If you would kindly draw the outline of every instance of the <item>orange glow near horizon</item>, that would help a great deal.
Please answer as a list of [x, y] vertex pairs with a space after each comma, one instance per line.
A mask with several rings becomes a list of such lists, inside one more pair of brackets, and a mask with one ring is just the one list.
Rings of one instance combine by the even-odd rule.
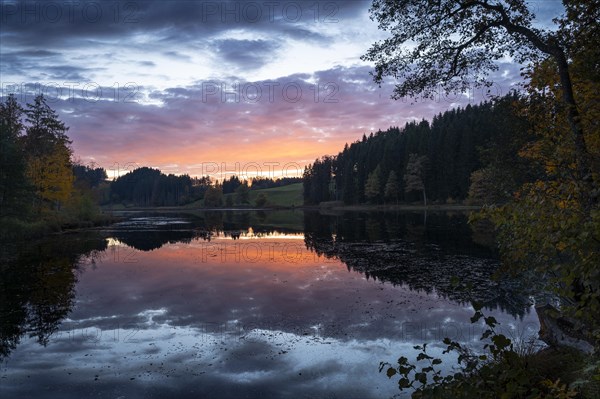
[[333, 258], [329, 259], [310, 250], [305, 246], [302, 234], [287, 235], [283, 234], [277, 234], [270, 236], [266, 236], [256, 240], [246, 239], [234, 240], [230, 238], [219, 236], [208, 241], [198, 239], [186, 244], [181, 243], [167, 244], [158, 249], [148, 252], [137, 250], [113, 238], [108, 239], [109, 249], [121, 247], [120, 253], [130, 263], [142, 264], [146, 267], [163, 265], [185, 265], [189, 267], [205, 267], [216, 270], [231, 271], [252, 267], [271, 272], [295, 273], [299, 272], [303, 273], [309, 270], [319, 270], [326, 265], [332, 266], [341, 271], [347, 271], [340, 260]]
[[176, 175], [187, 174], [193, 177], [209, 176], [220, 180], [234, 174], [244, 179], [260, 176], [278, 179], [284, 177], [300, 177], [305, 166], [324, 155], [333, 155], [339, 153], [348, 141], [343, 139], [322, 141], [305, 141], [290, 137], [279, 137], [246, 143], [231, 143], [231, 145], [215, 145], [197, 144], [176, 148], [168, 146], [146, 146], [128, 151], [113, 151], [110, 156], [116, 160], [106, 160], [89, 157], [97, 164], [105, 168], [110, 178], [122, 175], [136, 168], [145, 166], [159, 169], [167, 174], [171, 173]]

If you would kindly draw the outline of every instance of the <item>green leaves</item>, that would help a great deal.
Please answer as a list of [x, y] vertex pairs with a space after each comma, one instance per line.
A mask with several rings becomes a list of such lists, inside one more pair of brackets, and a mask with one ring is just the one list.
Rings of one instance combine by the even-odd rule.
[[498, 323], [496, 319], [492, 316], [490, 316], [484, 318], [485, 324], [491, 328], [494, 328]]
[[497, 334], [499, 335], [494, 335], [492, 338], [492, 343], [493, 341], [495, 345], [499, 352], [509, 347], [512, 343], [510, 339], [509, 339], [505, 336], [501, 334]]
[[480, 320], [483, 316], [481, 312], [477, 311], [470, 319], [471, 323], [475, 323]]
[[[456, 352], [460, 370], [452, 374], [442, 375], [442, 371], [435, 368], [443, 363], [441, 359], [431, 356], [427, 351], [427, 344], [413, 346], [415, 350], [419, 351], [415, 357], [415, 363], [411, 363], [407, 357], [403, 356], [398, 359], [398, 367], [387, 367], [386, 372], [389, 379], [399, 374], [398, 386], [401, 391], [412, 390], [412, 398], [476, 398], [487, 399], [510, 398], [544, 399], [555, 398], [572, 398], [574, 394], [566, 385], [540, 379], [537, 368], [529, 366], [529, 359], [514, 351], [512, 341], [506, 336], [493, 330], [499, 324], [493, 316], [487, 316], [481, 311], [482, 307], [476, 304], [477, 311], [473, 318], [476, 322], [483, 319], [488, 327], [481, 339], [487, 341], [484, 347], [486, 353], [475, 353], [448, 338], [443, 339], [448, 349], [443, 353]], [[381, 363], [380, 372], [389, 364]], [[423, 367], [417, 368], [423, 363]]]
[[427, 376], [426, 372], [415, 373], [415, 380], [419, 382], [424, 385], [428, 384], [427, 383]]
[[404, 378], [403, 376], [398, 382], [398, 383], [400, 390], [406, 389], [411, 387], [412, 385], [412, 384], [408, 378]]

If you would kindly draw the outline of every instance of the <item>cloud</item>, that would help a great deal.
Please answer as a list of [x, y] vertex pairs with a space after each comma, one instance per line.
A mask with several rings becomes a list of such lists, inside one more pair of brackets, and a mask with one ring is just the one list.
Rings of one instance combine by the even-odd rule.
[[43, 58], [61, 56], [61, 53], [52, 51], [44, 50], [23, 50], [21, 51], [3, 52], [2, 57], [17, 58], [23, 57], [24, 58], [32, 58], [45, 57]]
[[351, 19], [364, 12], [368, 3], [360, 2], [302, 0], [293, 2], [271, 3], [236, 1], [207, 2], [203, 1], [171, 1], [167, 3], [159, 0], [98, 2], [91, 0], [83, 0], [78, 2], [55, 2], [51, 4], [35, 1], [5, 2], [2, 6], [2, 34], [11, 37], [14, 45], [33, 47], [83, 43], [88, 40], [106, 40], [143, 33], [176, 41], [196, 38], [200, 35], [216, 36], [221, 32], [233, 29], [258, 31], [272, 33], [286, 34], [299, 39], [318, 34], [305, 27], [340, 23]]
[[280, 48], [279, 44], [273, 41], [259, 40], [244, 40], [226, 39], [215, 41], [213, 45], [219, 57], [239, 68], [243, 68], [254, 69], [259, 68], [272, 59], [277, 56], [276, 51]]
[[[281, 3], [271, 10], [259, 2], [261, 18], [254, 18], [248, 2], [142, 1], [104, 2], [82, 1], [70, 4], [72, 8], [53, 20], [52, 7], [66, 7], [69, 3], [53, 2], [51, 7], [42, 2], [3, 3], [0, 32], [2, 83], [14, 82], [24, 104], [31, 101], [33, 92], [42, 90], [54, 100], [51, 104], [69, 126], [75, 154], [83, 159], [94, 159], [106, 168], [116, 163], [131, 162], [160, 167], [177, 164], [181, 173], [198, 173], [188, 167], [208, 160], [218, 162], [276, 161], [306, 163], [324, 154], [337, 154], [344, 145], [374, 131], [433, 116], [450, 108], [486, 100], [490, 97], [477, 88], [461, 96], [439, 96], [433, 100], [416, 99], [390, 100], [394, 80], [386, 80], [380, 88], [371, 81], [370, 66], [362, 64], [358, 58], [362, 47], [367, 48], [377, 32], [376, 24], [369, 22], [367, 14], [369, 2], [321, 2], [305, 1]], [[521, 80], [517, 65], [506, 63], [491, 78], [499, 84], [493, 94], [503, 94]], [[94, 14], [95, 7], [102, 7], [101, 12]]]
[[[270, 67], [266, 73], [275, 77], [289, 75], [295, 69], [317, 69], [332, 61], [319, 54], [311, 58], [303, 55], [312, 50], [335, 48], [338, 39], [346, 40], [339, 32], [348, 34], [365, 28], [359, 21], [366, 14], [367, 2], [297, 1], [293, 2], [195, 1], [174, 1], [166, 3], [159, 0], [98, 2], [91, 0], [76, 2], [43, 2], [35, 1], [3, 2], [0, 29], [3, 77], [8, 80], [19, 80], [47, 82], [51, 79], [67, 79], [80, 78], [109, 85], [119, 78], [121, 84], [132, 81], [145, 85], [151, 84], [160, 85], [170, 81], [183, 86], [200, 77], [204, 78], [211, 74], [219, 75], [229, 68], [237, 74], [247, 76], [260, 74], [263, 67]], [[42, 73], [50, 58], [61, 59], [61, 64], [79, 68], [88, 68], [87, 73], [77, 75], [54, 71], [48, 74]], [[297, 63], [293, 57], [296, 52], [302, 61]]]
[[499, 70], [491, 78], [496, 82], [491, 93], [475, 88], [466, 95], [452, 96], [441, 95], [433, 99], [406, 99], [395, 101], [390, 99], [394, 82], [387, 82], [380, 88], [372, 82], [368, 66], [337, 67], [308, 74], [295, 74], [270, 80], [248, 82], [235, 75], [226, 80], [213, 80], [159, 90], [144, 86], [112, 87], [81, 84], [70, 90], [49, 87], [27, 86], [28, 92], [17, 97], [22, 103], [31, 102], [34, 93], [42, 89], [47, 93], [51, 105], [68, 125], [76, 155], [84, 159], [93, 159], [107, 169], [116, 163], [135, 162], [140, 165], [163, 167], [177, 163], [179, 169], [175, 173], [202, 174], [189, 166], [205, 162], [229, 163], [242, 162], [297, 162], [301, 166], [325, 154], [337, 154], [345, 144], [358, 140], [365, 134], [395, 126], [402, 126], [414, 120], [428, 119], [451, 108], [489, 100], [491, 95], [504, 95], [520, 81], [519, 68], [512, 64], [501, 64]]
[[154, 62], [150, 61], [138, 61], [138, 63], [140, 66], [147, 67], [154, 67], [157, 65]]

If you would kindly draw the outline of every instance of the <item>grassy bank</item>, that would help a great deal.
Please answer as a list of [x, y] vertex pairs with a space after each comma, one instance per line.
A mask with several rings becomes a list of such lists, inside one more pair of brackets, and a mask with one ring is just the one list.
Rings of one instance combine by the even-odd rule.
[[250, 191], [250, 203], [255, 204], [257, 199], [260, 194], [264, 195], [267, 201], [267, 206], [292, 207], [298, 207], [303, 205], [303, 183], [298, 183], [280, 187], [258, 190], [254, 190]]
[[[339, 211], [422, 211], [426, 210], [437, 211], [468, 211], [481, 209], [481, 206], [474, 205], [454, 204], [431, 204], [427, 206], [420, 204], [370, 204], [346, 205], [339, 201], [335, 201], [325, 202], [318, 205], [306, 206], [303, 202], [303, 183], [298, 183], [280, 187], [249, 191], [249, 204], [237, 204], [227, 208], [241, 209], [256, 208], [255, 204], [258, 197], [262, 195], [266, 198], [266, 203], [263, 208], [282, 208], [323, 209]], [[179, 210], [191, 210], [204, 208], [203, 200], [199, 200], [182, 206], [160, 207], [151, 207], [125, 206], [122, 204], [116, 204], [103, 207], [103, 209], [110, 211], [135, 210], [158, 210], [162, 211]], [[227, 203], [228, 198], [231, 198], [230, 202], [235, 204], [235, 193], [224, 194], [223, 203]]]
[[79, 219], [71, 215], [59, 213], [47, 216], [38, 220], [24, 220], [13, 217], [3, 217], [0, 221], [0, 242], [16, 241], [39, 238], [51, 234], [55, 234], [68, 231], [107, 225], [116, 221], [115, 217], [109, 213], [97, 213], [86, 219]]

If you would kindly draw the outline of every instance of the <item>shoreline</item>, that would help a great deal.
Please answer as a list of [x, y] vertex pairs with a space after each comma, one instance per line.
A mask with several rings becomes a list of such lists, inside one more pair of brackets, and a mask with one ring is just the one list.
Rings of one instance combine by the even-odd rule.
[[419, 205], [409, 204], [387, 205], [340, 205], [335, 203], [331, 204], [292, 206], [282, 206], [258, 208], [254, 207], [226, 207], [212, 208], [179, 206], [171, 207], [134, 207], [113, 209], [109, 206], [101, 207], [100, 217], [96, 220], [76, 223], [68, 222], [64, 224], [56, 225], [49, 221], [41, 222], [23, 222], [23, 231], [17, 233], [4, 231], [0, 235], [0, 242], [20, 241], [30, 239], [35, 239], [53, 235], [100, 229], [120, 220], [120, 213], [143, 213], [147, 212], [164, 213], [228, 212], [238, 212], [242, 211], [255, 212], [300, 211], [315, 211], [324, 213], [339, 212], [425, 212], [429, 211], [436, 212], [464, 212], [481, 210], [482, 206], [455, 204]]
[[482, 209], [480, 205], [446, 204], [430, 205], [426, 206], [422, 205], [402, 204], [396, 205], [314, 205], [292, 206], [265, 207], [261, 208], [253, 207], [188, 207], [184, 206], [156, 207], [130, 207], [114, 209], [107, 207], [102, 208], [103, 212], [113, 213], [126, 212], [187, 212], [210, 211], [279, 211], [283, 210], [320, 211], [388, 211], [474, 211]]

